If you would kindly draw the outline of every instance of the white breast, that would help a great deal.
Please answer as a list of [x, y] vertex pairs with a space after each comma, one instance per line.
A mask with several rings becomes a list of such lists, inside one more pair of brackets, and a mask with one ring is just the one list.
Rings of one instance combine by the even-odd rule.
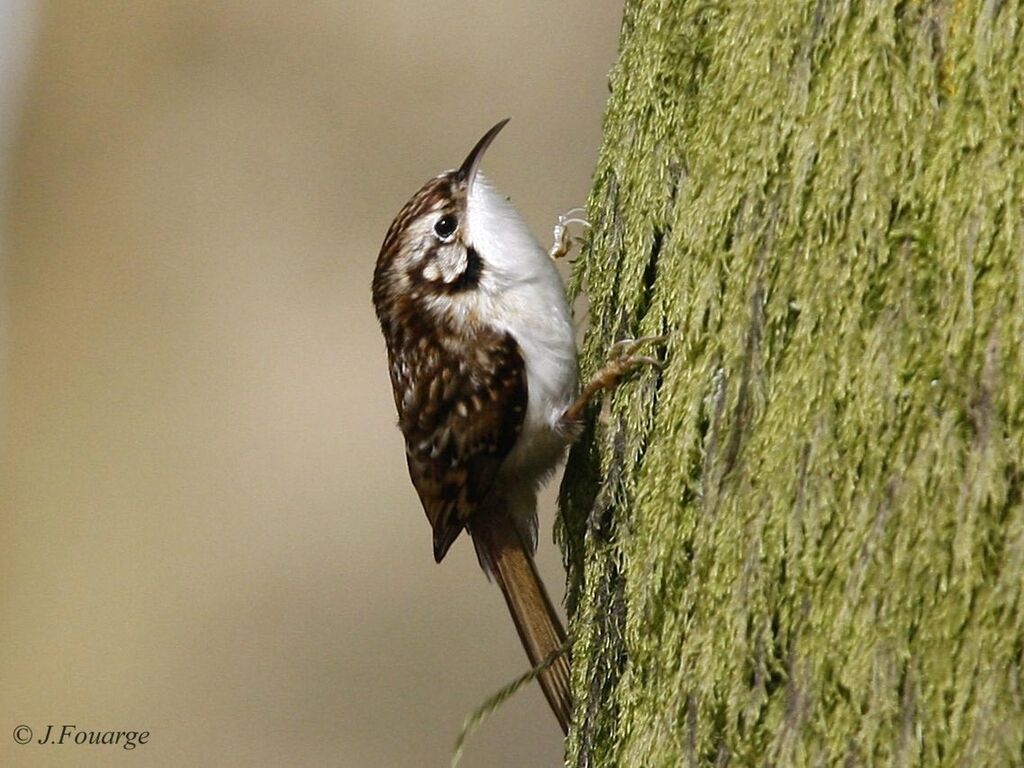
[[523, 431], [503, 467], [503, 475], [533, 486], [551, 470], [560, 458], [565, 444], [563, 436], [555, 427], [575, 395], [577, 370], [575, 336], [562, 280], [552, 260], [532, 235], [514, 207], [478, 174], [474, 181], [469, 202], [466, 226], [468, 239], [484, 261], [479, 293], [479, 309], [489, 323], [508, 331], [519, 344], [525, 360], [528, 385], [528, 404]]

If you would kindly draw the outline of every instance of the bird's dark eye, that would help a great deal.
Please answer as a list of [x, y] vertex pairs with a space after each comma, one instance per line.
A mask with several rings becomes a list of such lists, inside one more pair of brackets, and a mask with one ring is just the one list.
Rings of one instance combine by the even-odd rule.
[[438, 237], [445, 239], [449, 238], [455, 231], [458, 223], [456, 217], [451, 215], [445, 215], [435, 223], [434, 230]]

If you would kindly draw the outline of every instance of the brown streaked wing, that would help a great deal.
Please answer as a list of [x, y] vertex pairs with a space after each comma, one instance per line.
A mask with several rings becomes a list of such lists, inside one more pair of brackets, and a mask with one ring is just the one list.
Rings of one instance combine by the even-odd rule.
[[517, 343], [509, 334], [485, 330], [472, 340], [465, 340], [458, 354], [432, 340], [417, 345], [406, 360], [407, 366], [403, 374], [393, 370], [409, 398], [399, 398], [399, 425], [405, 437], [409, 473], [432, 526], [435, 560], [439, 562], [491, 489], [496, 474], [505, 456], [510, 452], [522, 428], [527, 402], [525, 365]]

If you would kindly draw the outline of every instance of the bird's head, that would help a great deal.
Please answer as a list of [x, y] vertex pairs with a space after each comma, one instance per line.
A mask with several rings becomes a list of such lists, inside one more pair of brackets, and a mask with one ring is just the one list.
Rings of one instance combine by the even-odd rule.
[[472, 195], [479, 176], [480, 163], [487, 148], [509, 120], [505, 119], [496, 124], [479, 140], [459, 167], [431, 179], [410, 199], [395, 218], [385, 238], [377, 263], [374, 280], [374, 302], [388, 293], [394, 298], [400, 295], [415, 299], [448, 296], [470, 291], [477, 287], [485, 268], [484, 258], [479, 250], [480, 233], [474, 233], [470, 206], [480, 197]]

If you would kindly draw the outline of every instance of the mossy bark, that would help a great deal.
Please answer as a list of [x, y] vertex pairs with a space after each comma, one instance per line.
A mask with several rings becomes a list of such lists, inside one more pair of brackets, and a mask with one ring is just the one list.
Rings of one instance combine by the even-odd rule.
[[1024, 36], [1024, 8], [1013, 1], [732, 3], [628, 1], [589, 213], [593, 236], [574, 272], [574, 287], [588, 296], [590, 320], [582, 362], [584, 376], [597, 369], [614, 339], [665, 333], [664, 368], [641, 370], [611, 397], [571, 456], [562, 495], [576, 706], [567, 762], [582, 766], [792, 765], [1003, 766], [1024, 764]]

